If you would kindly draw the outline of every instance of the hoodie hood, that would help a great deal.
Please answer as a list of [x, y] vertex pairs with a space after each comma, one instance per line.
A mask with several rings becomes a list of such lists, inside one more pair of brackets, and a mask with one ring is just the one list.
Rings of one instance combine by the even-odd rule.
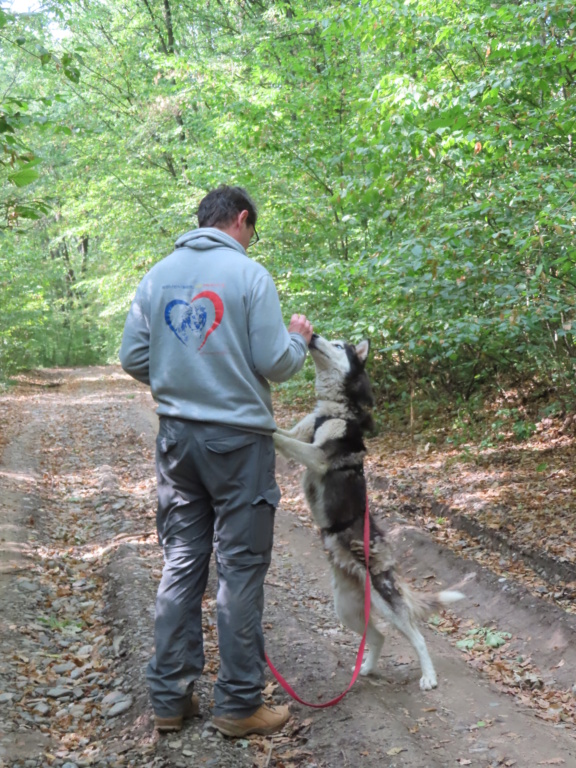
[[246, 251], [240, 243], [230, 236], [217, 228], [207, 227], [203, 227], [186, 233], [178, 238], [175, 244], [175, 248], [179, 248], [186, 247], [201, 251], [208, 251], [216, 248], [227, 247], [236, 250], [246, 256]]

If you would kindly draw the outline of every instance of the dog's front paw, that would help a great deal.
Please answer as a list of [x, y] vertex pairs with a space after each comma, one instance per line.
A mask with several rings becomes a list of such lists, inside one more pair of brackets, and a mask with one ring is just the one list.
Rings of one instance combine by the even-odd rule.
[[430, 673], [422, 676], [420, 680], [420, 690], [430, 690], [436, 688], [438, 684], [437, 679], [435, 673]]

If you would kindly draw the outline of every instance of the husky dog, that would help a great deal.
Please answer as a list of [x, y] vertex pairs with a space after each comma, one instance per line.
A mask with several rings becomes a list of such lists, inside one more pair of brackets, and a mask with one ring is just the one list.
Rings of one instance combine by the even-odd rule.
[[[316, 369], [317, 403], [314, 412], [306, 416], [290, 431], [279, 429], [274, 435], [275, 447], [286, 457], [304, 465], [306, 469], [303, 480], [305, 495], [315, 521], [321, 530], [322, 538], [331, 564], [335, 609], [341, 623], [362, 635], [365, 627], [363, 592], [366, 572], [363, 541], [366, 492], [363, 463], [366, 452], [363, 436], [373, 426], [369, 410], [373, 405], [373, 397], [365, 366], [370, 344], [366, 339], [355, 346], [341, 341], [330, 342], [314, 333], [309, 346]], [[395, 557], [384, 533], [370, 516], [369, 572], [371, 581], [371, 614], [367, 631], [368, 654], [361, 667], [361, 674], [367, 675], [375, 672], [384, 638], [376, 617], [392, 623], [412, 644], [418, 654], [422, 673], [420, 689], [427, 690], [437, 687], [437, 677], [423, 637], [415, 621], [424, 618], [434, 610], [464, 597], [459, 591], [447, 590], [434, 594], [413, 592], [395, 571]]]

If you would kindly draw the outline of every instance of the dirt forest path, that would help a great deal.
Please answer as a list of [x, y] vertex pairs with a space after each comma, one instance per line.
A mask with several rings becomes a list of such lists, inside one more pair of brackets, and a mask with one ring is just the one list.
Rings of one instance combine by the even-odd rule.
[[[576, 768], [575, 710], [576, 618], [569, 606], [536, 597], [534, 591], [501, 575], [478, 558], [465, 557], [435, 539], [407, 513], [423, 501], [399, 496], [397, 483], [373, 465], [369, 480], [374, 512], [396, 542], [404, 573], [419, 587], [434, 589], [455, 584], [474, 571], [476, 577], [465, 585], [467, 599], [431, 621], [424, 632], [440, 678], [437, 691], [420, 692], [414, 652], [390, 629], [377, 676], [361, 679], [338, 706], [319, 711], [292, 704], [293, 719], [275, 738], [224, 739], [209, 726], [212, 685], [218, 662], [214, 614], [215, 581], [212, 575], [204, 605], [206, 669], [197, 687], [203, 715], [178, 734], [160, 738], [154, 735], [143, 672], [152, 649], [153, 604], [163, 560], [156, 542], [153, 452], [156, 418], [149, 393], [114, 367], [46, 371], [29, 377], [0, 397], [0, 768], [155, 766], [235, 768], [427, 768], [561, 765]], [[300, 469], [279, 461], [279, 479], [284, 495], [278, 512], [274, 556], [267, 580], [265, 626], [270, 658], [304, 698], [320, 703], [348, 685], [359, 639], [339, 625], [333, 613], [328, 568], [319, 540], [307, 514], [299, 485]], [[265, 693], [278, 703], [288, 699], [271, 677]]]

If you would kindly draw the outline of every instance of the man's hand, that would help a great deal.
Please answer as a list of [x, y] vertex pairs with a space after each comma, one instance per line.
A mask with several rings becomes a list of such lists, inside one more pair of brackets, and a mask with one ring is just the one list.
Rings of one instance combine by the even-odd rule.
[[305, 315], [296, 314], [292, 315], [290, 323], [288, 327], [288, 331], [298, 333], [303, 336], [308, 345], [313, 335], [313, 327], [306, 317]]

